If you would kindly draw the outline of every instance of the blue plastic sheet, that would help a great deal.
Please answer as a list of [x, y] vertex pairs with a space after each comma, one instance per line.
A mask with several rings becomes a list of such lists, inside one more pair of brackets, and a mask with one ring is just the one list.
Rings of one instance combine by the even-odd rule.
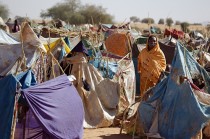
[[[31, 69], [25, 72], [19, 73], [16, 77], [16, 79], [20, 82], [21, 86], [21, 89], [25, 89], [31, 86], [32, 86], [36, 85], [37, 81], [36, 82], [36, 78], [34, 74]], [[21, 94], [18, 100], [18, 103], [23, 105], [28, 106], [28, 104], [26, 100], [23, 96], [23, 94]]]
[[155, 118], [157, 115], [158, 119], [157, 121], [158, 127], [158, 133], [162, 136], [167, 139], [189, 139], [197, 134], [201, 128], [205, 125], [208, 120], [210, 120], [210, 106], [201, 104], [197, 99], [193, 92], [191, 85], [187, 81], [181, 82], [179, 80], [181, 75], [192, 79], [193, 75], [198, 74], [202, 75], [205, 81], [206, 85], [206, 92], [210, 94], [209, 82], [210, 84], [210, 78], [207, 73], [196, 61], [189, 53], [180, 43], [177, 43], [177, 48], [175, 56], [172, 63], [172, 70], [168, 77], [158, 84], [152, 90], [153, 94], [148, 100], [141, 103], [139, 107], [139, 114], [144, 130], [148, 133]]
[[70, 49], [71, 49], [70, 46], [71, 45], [70, 41], [68, 37], [65, 37], [64, 40], [66, 44], [67, 44]]
[[17, 81], [13, 75], [9, 75], [4, 78], [0, 80], [0, 87], [1, 85], [0, 94], [0, 138], [3, 139], [9, 139], [11, 134], [11, 130], [12, 122], [14, 107], [15, 98], [17, 83]]
[[118, 67], [118, 64], [113, 62], [109, 62], [99, 59], [95, 59], [91, 61], [88, 62], [90, 63], [99, 70], [99, 71], [104, 78], [108, 78], [113, 79], [114, 76], [117, 71]]
[[19, 74], [16, 76], [17, 80], [21, 83], [22, 87], [21, 85], [21, 89], [25, 89], [36, 84], [37, 82], [36, 83], [36, 78], [34, 74], [31, 69], [25, 72], [23, 72]]
[[138, 58], [132, 58], [134, 64], [135, 70], [136, 84], [136, 94], [140, 95], [140, 74], [138, 72]]

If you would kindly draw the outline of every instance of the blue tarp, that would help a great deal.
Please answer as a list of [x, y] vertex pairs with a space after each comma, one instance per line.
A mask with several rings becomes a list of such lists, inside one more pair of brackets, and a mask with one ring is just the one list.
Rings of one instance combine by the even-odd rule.
[[134, 65], [135, 70], [136, 84], [136, 94], [140, 95], [140, 74], [138, 72], [138, 58], [132, 58]]
[[65, 37], [64, 40], [66, 44], [67, 44], [70, 49], [71, 49], [70, 46], [70, 44], [71, 46], [70, 41], [68, 37]]
[[9, 75], [4, 78], [0, 80], [0, 87], [1, 85], [0, 94], [0, 138], [3, 139], [8, 139], [10, 138], [11, 130], [12, 121], [14, 108], [15, 97], [17, 84], [17, 81], [13, 75]]
[[62, 47], [60, 53], [58, 61], [61, 62], [61, 61], [67, 53], [66, 52], [64, 47]]
[[105, 60], [106, 61], [102, 60], [102, 55], [100, 51], [95, 54], [96, 56], [96, 58], [92, 60], [91, 60], [88, 62], [94, 66], [94, 67], [98, 69], [100, 73], [104, 78], [108, 78], [113, 79], [113, 78], [116, 73], [118, 69], [118, 64], [116, 62], [112, 62], [108, 61], [108, 62]]
[[99, 71], [104, 78], [108, 78], [113, 79], [114, 76], [117, 71], [118, 67], [118, 64], [113, 62], [108, 62], [107, 64], [107, 61], [101, 60], [99, 57], [98, 59], [94, 59], [94, 60], [88, 62], [90, 63], [99, 70]]
[[198, 74], [202, 75], [205, 81], [207, 87], [206, 92], [210, 93], [210, 88], [209, 84], [210, 82], [210, 78], [207, 73], [196, 61], [189, 53], [180, 43], [177, 43], [177, 48], [175, 56], [172, 63], [172, 70], [168, 77], [158, 84], [152, 90], [153, 94], [147, 101], [143, 101], [140, 105], [138, 111], [139, 109], [139, 114], [144, 130], [148, 133], [154, 120], [156, 116], [158, 125], [157, 132], [162, 136], [167, 139], [189, 139], [193, 136], [197, 134], [200, 130], [210, 118], [210, 106], [201, 104], [197, 99], [193, 92], [191, 85], [186, 81], [180, 84], [179, 80], [181, 75], [185, 76], [191, 79], [194, 74]]
[[[36, 82], [36, 78], [34, 74], [31, 69], [25, 72], [23, 72], [17, 75], [16, 78], [21, 84], [21, 89], [25, 89], [31, 86], [32, 86], [36, 85], [37, 81]], [[18, 100], [18, 103], [28, 106], [28, 104], [26, 100], [23, 96], [22, 93]]]
[[83, 131], [84, 110], [82, 101], [76, 89], [73, 84], [72, 85], [65, 74], [56, 78], [37, 85], [31, 87], [23, 90], [23, 93], [29, 104], [31, 109], [44, 131], [50, 138], [55, 139], [82, 139]]
[[16, 76], [17, 80], [21, 83], [22, 87], [21, 85], [21, 89], [25, 89], [36, 84], [37, 82], [36, 83], [36, 78], [34, 74], [31, 69], [25, 72], [23, 72], [19, 74]]

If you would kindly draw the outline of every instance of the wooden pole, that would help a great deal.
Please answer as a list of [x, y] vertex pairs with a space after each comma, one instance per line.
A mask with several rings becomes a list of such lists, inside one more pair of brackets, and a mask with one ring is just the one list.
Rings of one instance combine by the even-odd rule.
[[14, 139], [15, 131], [16, 126], [17, 112], [17, 105], [16, 107], [17, 100], [17, 96], [15, 96], [14, 109], [12, 122], [11, 131], [10, 139]]

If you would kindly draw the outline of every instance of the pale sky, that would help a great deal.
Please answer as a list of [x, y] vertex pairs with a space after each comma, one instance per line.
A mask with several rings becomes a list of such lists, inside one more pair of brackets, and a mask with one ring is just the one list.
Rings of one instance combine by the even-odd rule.
[[[154, 18], [157, 23], [160, 18], [164, 18], [171, 17], [175, 21], [177, 20], [182, 22], [185, 21], [192, 23], [200, 23], [210, 21], [210, 0], [81, 0], [81, 4], [93, 4], [99, 6], [101, 6], [106, 9], [108, 13], [114, 16], [115, 21], [120, 22], [129, 21], [131, 16], [136, 16], [142, 19], [148, 17]], [[21, 16], [26, 16], [32, 19], [40, 19], [40, 14], [41, 10], [45, 10], [55, 5], [59, 2], [61, 2], [64, 0], [0, 0], [0, 2], [8, 6], [10, 13], [10, 17], [15, 17], [16, 15]]]

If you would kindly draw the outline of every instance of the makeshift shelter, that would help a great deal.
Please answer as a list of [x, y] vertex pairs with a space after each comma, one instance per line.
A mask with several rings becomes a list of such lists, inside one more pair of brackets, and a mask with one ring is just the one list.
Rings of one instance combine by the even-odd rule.
[[73, 82], [79, 94], [83, 101], [84, 108], [85, 114], [84, 126], [85, 128], [106, 127], [110, 126], [113, 122], [113, 120], [117, 112], [117, 107], [119, 100], [119, 85], [108, 79], [106, 81], [97, 70], [97, 69], [93, 67], [94, 66], [89, 63], [88, 64], [87, 57], [88, 53], [86, 48], [82, 42], [81, 40], [75, 47], [72, 51], [73, 56], [71, 57], [66, 58], [67, 60], [68, 65], [70, 66], [69, 73], [75, 76], [76, 80]]
[[4, 30], [5, 32], [9, 33], [9, 28], [4, 22], [2, 18], [0, 16], [0, 29]]
[[40, 39], [44, 46], [47, 51], [51, 50], [52, 52], [55, 51], [56, 48], [60, 46], [60, 48], [62, 44], [64, 48], [68, 55], [69, 51], [70, 53], [70, 48], [68, 46], [65, 42], [63, 38], [47, 38], [41, 37], [38, 39]]
[[[46, 52], [46, 50], [33, 31], [27, 23], [25, 24], [24, 25], [21, 34], [22, 42], [18, 44], [1, 44], [0, 47], [0, 61], [1, 65], [0, 66], [0, 75], [5, 76], [3, 75], [13, 74], [17, 73], [18, 71], [25, 70], [20, 68], [24, 68], [26, 69], [31, 67], [36, 61], [39, 57], [40, 56], [40, 52]], [[23, 65], [22, 67], [20, 66]]]
[[[144, 101], [141, 102], [139, 106], [138, 111], [139, 122], [142, 126], [147, 136], [159, 137], [163, 137], [167, 139], [178, 139], [176, 138], [188, 139], [194, 136], [209, 122], [210, 118], [210, 105], [209, 101], [210, 97], [210, 78], [207, 73], [196, 61], [186, 49], [178, 41], [176, 47], [177, 48], [172, 64], [172, 68], [171, 72], [168, 77], [158, 84], [148, 92], [150, 97]], [[202, 90], [197, 87], [193, 82], [193, 78], [198, 75], [201, 76], [205, 82], [205, 86]]]
[[[107, 63], [113, 63], [117, 64], [117, 68], [114, 70], [116, 70], [112, 80], [120, 85], [120, 100], [118, 106], [118, 114], [115, 116], [117, 116], [121, 115], [126, 108], [133, 104], [135, 100], [136, 88], [136, 79], [134, 65], [132, 59], [123, 57], [120, 57], [115, 55], [104, 53], [103, 54], [103, 59], [105, 59]], [[106, 68], [106, 65], [105, 66]]]
[[14, 76], [13, 75], [9, 75], [2, 79], [0, 79], [0, 87], [1, 85], [0, 94], [0, 129], [0, 138], [5, 139], [9, 139], [11, 134], [12, 121], [13, 117], [13, 113], [15, 101], [15, 97], [18, 84], [18, 82]]
[[67, 44], [65, 42], [63, 38], [45, 38], [41, 36], [40, 39], [47, 51], [47, 55], [48, 54], [46, 58], [47, 64], [46, 68], [47, 72], [47, 77], [48, 79], [52, 79], [63, 74], [62, 70], [59, 64], [62, 61], [63, 57], [67, 55], [71, 51]]
[[[100, 54], [92, 61], [91, 62], [97, 69], [103, 77], [109, 80], [113, 81], [111, 82], [119, 84], [119, 100], [117, 112], [115, 115], [115, 121], [119, 121], [122, 117], [121, 117], [124, 110], [134, 102], [136, 90], [136, 85], [134, 67], [133, 62], [129, 56], [130, 56], [131, 52], [129, 52], [125, 55], [124, 56], [120, 56], [109, 51], [104, 51]], [[131, 46], [125, 45], [117, 45], [117, 41], [116, 43], [116, 47], [111, 48], [114, 49], [122, 49], [126, 50], [126, 49]], [[110, 42], [116, 40], [110, 40]]]
[[12, 36], [1, 29], [0, 30], [0, 44], [20, 44], [20, 42], [18, 41], [13, 37]]
[[45, 82], [40, 84], [34, 85], [33, 86], [34, 81], [34, 77], [30, 69], [29, 71], [21, 74], [17, 77], [25, 87], [25, 84], [29, 85], [29, 84], [33, 85], [28, 88], [22, 90], [22, 94], [26, 100], [28, 105], [29, 109], [26, 113], [26, 118], [25, 116], [26, 121], [19, 119], [19, 123], [17, 123], [16, 129], [15, 138], [19, 139], [20, 138], [36, 138], [40, 139], [44, 138], [55, 139], [59, 138], [74, 139], [81, 139], [83, 135], [83, 126], [84, 112], [82, 103], [81, 99], [73, 85], [69, 80], [66, 75], [63, 75], [51, 80]]

